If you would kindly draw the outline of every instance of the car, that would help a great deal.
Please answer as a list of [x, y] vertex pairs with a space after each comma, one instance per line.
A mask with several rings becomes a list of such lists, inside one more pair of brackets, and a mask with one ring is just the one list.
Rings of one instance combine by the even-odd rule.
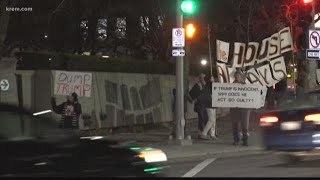
[[0, 176], [5, 177], [104, 177], [157, 177], [162, 176], [162, 170], [166, 168], [165, 163], [167, 160], [165, 153], [158, 149], [147, 147], [139, 147], [129, 143], [109, 139], [103, 136], [92, 136], [82, 137], [73, 130], [62, 129], [58, 128], [58, 123], [50, 117], [51, 110], [35, 113], [29, 111], [12, 105], [0, 104], [0, 159], [2, 164], [0, 167]]
[[306, 156], [316, 156], [320, 155], [320, 105], [319, 100], [320, 90], [314, 90], [296, 97], [291, 96], [292, 100], [283, 100], [284, 103], [280, 104], [278, 108], [275, 110], [266, 111], [260, 114], [260, 124], [262, 135], [262, 139], [266, 150], [272, 151], [283, 156], [288, 163], [297, 162], [301, 160]]

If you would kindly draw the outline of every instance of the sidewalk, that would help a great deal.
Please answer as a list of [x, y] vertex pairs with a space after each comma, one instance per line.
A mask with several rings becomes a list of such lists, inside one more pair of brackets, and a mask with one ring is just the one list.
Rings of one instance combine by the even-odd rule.
[[156, 148], [163, 150], [166, 154], [169, 162], [184, 161], [188, 159], [200, 158], [206, 156], [225, 156], [241, 154], [250, 152], [254, 152], [263, 150], [261, 143], [259, 132], [255, 128], [255, 123], [250, 124], [249, 147], [241, 146], [233, 146], [232, 143], [233, 142], [232, 138], [231, 129], [227, 126], [229, 125], [227, 120], [218, 122], [218, 126], [220, 130], [218, 140], [201, 140], [197, 139], [196, 120], [192, 120], [194, 121], [189, 121], [187, 128], [187, 135], [192, 135], [192, 145], [188, 145], [182, 146], [169, 144], [169, 137], [171, 130], [167, 128], [155, 129], [146, 131], [142, 133], [124, 133], [109, 135], [108, 138], [123, 141], [135, 141], [137, 145], [142, 146], [146, 146]]

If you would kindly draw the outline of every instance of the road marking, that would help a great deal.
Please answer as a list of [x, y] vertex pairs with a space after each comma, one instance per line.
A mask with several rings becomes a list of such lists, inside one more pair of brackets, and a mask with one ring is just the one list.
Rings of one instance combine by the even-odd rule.
[[211, 163], [217, 159], [215, 158], [209, 158], [211, 159], [207, 159], [199, 164], [189, 171], [184, 175], [181, 177], [192, 177], [199, 173], [201, 171]]

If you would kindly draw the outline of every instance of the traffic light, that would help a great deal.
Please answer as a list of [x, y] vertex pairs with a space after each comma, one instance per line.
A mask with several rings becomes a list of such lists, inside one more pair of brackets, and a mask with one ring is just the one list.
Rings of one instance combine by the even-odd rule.
[[192, 39], [194, 36], [196, 32], [196, 29], [194, 24], [192, 23], [188, 23], [186, 26], [185, 31], [187, 39]]
[[195, 13], [197, 9], [197, 4], [196, 0], [182, 0], [181, 5], [180, 7], [182, 12], [186, 15], [191, 15]]
[[308, 28], [311, 23], [312, 23], [313, 19], [312, 14], [312, 8], [313, 0], [302, 0], [302, 6], [298, 9], [300, 9], [299, 16], [300, 16], [299, 18], [300, 22], [299, 20], [299, 25], [300, 27], [304, 27], [308, 26]]
[[313, 22], [312, 9], [313, 0], [300, 0], [299, 7], [298, 5], [299, 9], [298, 16], [299, 14], [297, 26], [295, 29], [296, 31], [295, 33], [296, 39], [296, 44], [298, 49], [307, 49], [308, 35], [309, 34], [308, 31], [311, 24]]
[[313, 0], [303, 0], [304, 5], [305, 4], [309, 4], [313, 3]]

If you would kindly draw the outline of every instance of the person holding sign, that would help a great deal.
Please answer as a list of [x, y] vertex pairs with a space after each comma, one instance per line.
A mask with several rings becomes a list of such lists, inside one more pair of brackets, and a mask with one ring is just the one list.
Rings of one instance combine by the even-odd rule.
[[189, 93], [190, 97], [191, 97], [192, 101], [195, 101], [194, 110], [198, 115], [198, 134], [200, 139], [208, 139], [208, 138], [202, 135], [202, 133], [206, 124], [207, 124], [208, 118], [208, 114], [207, 114], [205, 105], [201, 102], [199, 98], [201, 94], [202, 94], [206, 84], [205, 79], [205, 74], [200, 74], [198, 78], [199, 78], [198, 82], [193, 86]]
[[208, 116], [208, 120], [202, 132], [202, 137], [208, 138], [208, 132], [210, 132], [210, 138], [213, 139], [217, 139], [216, 134], [216, 109], [212, 107], [212, 83], [214, 82], [214, 78], [212, 76], [207, 82], [202, 94], [200, 95], [199, 100], [201, 103], [205, 105], [207, 114]]
[[69, 96], [67, 96], [67, 101], [59, 105], [56, 105], [56, 101], [54, 97], [53, 97], [51, 101], [52, 107], [54, 112], [58, 114], [61, 114], [61, 119], [59, 125], [60, 128], [69, 129], [77, 129], [79, 126], [79, 118], [82, 112], [81, 105], [78, 101], [78, 95], [75, 93], [73, 93]]
[[[239, 124], [240, 126], [241, 124], [242, 132], [242, 138], [243, 144], [241, 145], [248, 146], [248, 129], [247, 112], [245, 109], [237, 108], [230, 108], [230, 112], [232, 120], [233, 137], [234, 141], [233, 145], [238, 145], [240, 140]], [[245, 84], [244, 80], [243, 79], [242, 74], [240, 71], [236, 71], [234, 75], [235, 79], [236, 80], [232, 83], [238, 83]]]

